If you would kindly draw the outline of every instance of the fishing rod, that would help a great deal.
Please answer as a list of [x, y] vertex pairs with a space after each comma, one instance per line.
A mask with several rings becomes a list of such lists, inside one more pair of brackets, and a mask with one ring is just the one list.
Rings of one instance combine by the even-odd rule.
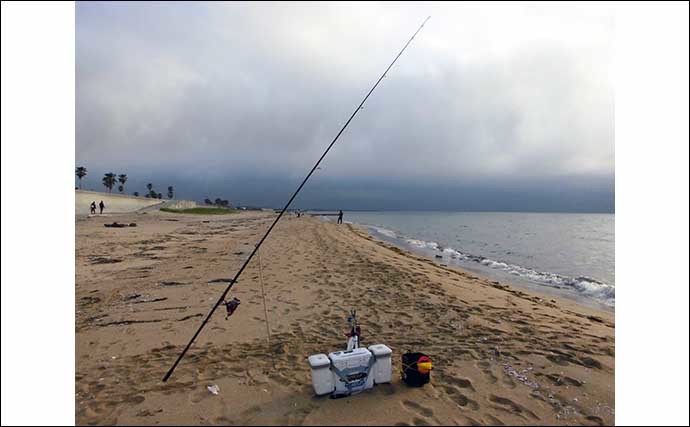
[[288, 208], [330, 150], [350, 123], [361, 109], [366, 101], [389, 71], [430, 18], [430, 15], [424, 21], [417, 30], [407, 42], [398, 54], [367, 94], [332, 141], [305, 178], [290, 198], [276, 218], [245, 261], [204, 320], [164, 377], [163, 382], [168, 380], [184, 356], [216, 310], [223, 302], [227, 294], [235, 284], [242, 273]]

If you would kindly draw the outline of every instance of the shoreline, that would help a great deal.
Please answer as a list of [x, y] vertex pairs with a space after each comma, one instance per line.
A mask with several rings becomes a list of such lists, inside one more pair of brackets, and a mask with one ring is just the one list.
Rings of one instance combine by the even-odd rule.
[[528, 285], [517, 280], [509, 280], [512, 278], [494, 277], [479, 269], [474, 270], [461, 265], [452, 265], [444, 259], [445, 263], [433, 258], [429, 255], [425, 254], [423, 250], [416, 251], [401, 244], [394, 243], [378, 238], [369, 231], [369, 228], [377, 226], [352, 223], [352, 225], [360, 228], [359, 232], [363, 234], [362, 238], [370, 238], [379, 243], [384, 247], [393, 247], [401, 250], [410, 256], [414, 258], [418, 257], [426, 260], [439, 267], [456, 271], [494, 283], [499, 283], [504, 286], [509, 286], [533, 295], [538, 296], [546, 300], [553, 299], [563, 303], [573, 304], [578, 307], [584, 308], [607, 313], [615, 314], [615, 306], [611, 306], [593, 298], [589, 298], [576, 294], [570, 290], [566, 292], [558, 288], [536, 283], [531, 283]]
[[[526, 267], [522, 265], [513, 264], [509, 261], [492, 259], [484, 256], [470, 255], [459, 252], [453, 247], [440, 247], [436, 242], [420, 240], [376, 224], [364, 222], [360, 223], [347, 221], [346, 223], [359, 227], [365, 234], [388, 245], [393, 245], [406, 252], [429, 259], [438, 265], [444, 266], [508, 285], [529, 293], [538, 294], [545, 297], [574, 302], [580, 306], [615, 313], [615, 300], [609, 300], [585, 294], [577, 290], [576, 286], [593, 285], [609, 288], [615, 293], [615, 286], [599, 280], [584, 276], [569, 276], [562, 273], [553, 273], [533, 267]], [[526, 273], [546, 276], [547, 284], [500, 268], [496, 270], [487, 266], [492, 264], [524, 270]], [[554, 276], [565, 283], [552, 284], [550, 276]], [[584, 280], [584, 285], [576, 282]], [[440, 254], [442, 259], [434, 258]], [[455, 255], [448, 256], [448, 252]]]
[[615, 307], [609, 307], [597, 302], [590, 304], [584, 303], [576, 299], [561, 295], [556, 292], [551, 293], [547, 292], [543, 292], [511, 283], [507, 283], [484, 275], [480, 272], [471, 271], [460, 266], [453, 266], [441, 263], [427, 256], [415, 252], [386, 241], [378, 239], [366, 229], [370, 226], [366, 224], [361, 224], [351, 223], [354, 233], [357, 233], [361, 238], [372, 241], [384, 248], [398, 252], [416, 261], [423, 261], [443, 270], [456, 273], [463, 277], [481, 281], [499, 289], [509, 287], [525, 294], [540, 298], [545, 301], [549, 301], [576, 309], [580, 309], [590, 312], [609, 315], [615, 319]]
[[[355, 225], [339, 226], [316, 218], [288, 216], [281, 221], [260, 251], [261, 264], [252, 261], [231, 294], [243, 301], [235, 315], [226, 321], [221, 313], [215, 314], [167, 384], [160, 380], [200, 323], [224, 286], [213, 281], [232, 275], [275, 216], [264, 212], [216, 216], [151, 213], [114, 215], [119, 222], [138, 222], [137, 228], [110, 229], [102, 226], [115, 218], [83, 218], [76, 222], [76, 424], [247, 424], [251, 425], [408, 424], [612, 424], [614, 420], [615, 319], [613, 314], [587, 309], [571, 303], [526, 293], [467, 272], [449, 268], [374, 239]], [[335, 400], [313, 397], [307, 355], [337, 350], [344, 345], [345, 318], [350, 307], [358, 310], [365, 345], [384, 343], [393, 349], [393, 382], [355, 396]], [[428, 353], [435, 363], [431, 383], [420, 389], [407, 388], [399, 379], [400, 354], [408, 349]], [[265, 286], [269, 336], [260, 288]], [[205, 388], [217, 384], [221, 392], [215, 397]]]

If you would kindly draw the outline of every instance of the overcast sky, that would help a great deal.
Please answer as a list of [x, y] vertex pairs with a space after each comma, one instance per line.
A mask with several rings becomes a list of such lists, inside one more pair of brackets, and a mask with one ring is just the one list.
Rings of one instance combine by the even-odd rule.
[[143, 191], [149, 181], [161, 191], [174, 184], [180, 197], [198, 199], [221, 197], [240, 204], [282, 205], [387, 65], [427, 15], [432, 18], [365, 105], [299, 198], [297, 206], [352, 209], [439, 209], [553, 211], [614, 211], [614, 100], [612, 73], [614, 19], [606, 6], [574, 4], [364, 4], [242, 4], [166, 3], [144, 4], [76, 3], [76, 163], [88, 167], [85, 188], [103, 189], [99, 179], [108, 171], [128, 174], [127, 192]]

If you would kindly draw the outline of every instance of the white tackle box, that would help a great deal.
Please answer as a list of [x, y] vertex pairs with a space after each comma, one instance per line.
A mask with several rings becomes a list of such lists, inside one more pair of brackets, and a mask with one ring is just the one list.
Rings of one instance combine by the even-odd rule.
[[331, 393], [335, 390], [334, 376], [330, 368], [331, 362], [329, 358], [324, 354], [317, 354], [309, 356], [308, 360], [311, 368], [312, 381], [314, 389], [316, 395], [323, 395]]

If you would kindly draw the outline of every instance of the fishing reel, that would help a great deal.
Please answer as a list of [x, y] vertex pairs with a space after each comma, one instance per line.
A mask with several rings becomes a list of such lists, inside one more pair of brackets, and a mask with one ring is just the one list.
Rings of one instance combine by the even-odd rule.
[[233, 299], [229, 301], [223, 301], [222, 304], [225, 305], [227, 313], [226, 316], [226, 321], [233, 314], [240, 304], [240, 300], [238, 298], [234, 297], [233, 298]]
[[349, 317], [348, 315], [347, 320], [348, 324], [352, 327], [355, 327], [357, 322], [356, 317], [356, 310], [352, 309], [350, 312]]

